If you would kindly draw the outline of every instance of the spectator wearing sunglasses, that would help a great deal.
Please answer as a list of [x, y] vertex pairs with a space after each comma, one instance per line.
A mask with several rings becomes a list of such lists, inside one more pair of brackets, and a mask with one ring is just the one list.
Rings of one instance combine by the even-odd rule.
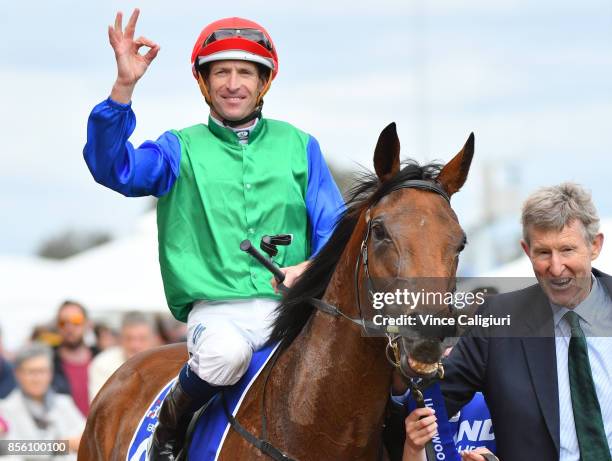
[[[199, 123], [185, 129], [166, 131], [155, 141], [147, 141], [136, 149], [128, 140], [136, 124], [130, 101], [135, 87], [159, 52], [159, 46], [147, 38], [134, 39], [138, 13], [136, 9], [124, 30], [120, 12], [108, 32], [117, 63], [117, 77], [109, 98], [95, 107], [90, 115], [84, 157], [96, 181], [127, 196], [153, 195], [159, 197], [157, 208], [160, 265], [168, 306], [177, 320], [187, 322], [189, 361], [181, 370], [178, 381], [164, 401], [153, 438], [150, 459], [175, 459], [182, 424], [224, 386], [235, 384], [245, 373], [253, 353], [266, 343], [280, 296], [265, 269], [244, 256], [240, 257], [239, 245], [245, 238], [258, 243], [265, 234], [294, 234], [291, 246], [281, 249], [275, 259], [286, 274], [285, 285], [290, 286], [308, 266], [309, 260], [327, 241], [344, 206], [342, 198], [325, 163], [317, 139], [287, 123], [262, 117], [263, 99], [279, 69], [277, 51], [268, 32], [255, 22], [240, 18], [221, 19], [206, 26], [197, 39], [191, 55], [191, 71], [210, 110], [207, 124]], [[138, 54], [141, 47], [149, 47], [148, 53]]]
[[77, 302], [68, 300], [61, 304], [57, 312], [57, 324], [58, 332], [61, 338], [61, 343], [53, 349], [54, 355], [54, 373], [52, 385], [56, 392], [71, 395], [76, 405], [85, 417], [89, 410], [88, 385], [88, 369], [93, 358], [97, 354], [97, 349], [86, 345], [84, 339], [86, 333], [91, 326], [84, 306]]

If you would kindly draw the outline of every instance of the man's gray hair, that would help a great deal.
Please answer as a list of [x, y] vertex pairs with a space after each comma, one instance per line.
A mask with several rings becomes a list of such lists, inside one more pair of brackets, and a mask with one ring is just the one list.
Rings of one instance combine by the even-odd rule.
[[124, 314], [121, 323], [121, 329], [132, 326], [137, 325], [147, 325], [155, 335], [157, 328], [155, 322], [151, 316], [145, 313], [138, 311], [131, 311]]
[[539, 189], [528, 197], [523, 206], [522, 215], [523, 239], [529, 245], [529, 229], [533, 228], [560, 231], [566, 226], [577, 220], [583, 224], [585, 241], [591, 243], [599, 231], [600, 220], [589, 191], [576, 183], [566, 182], [558, 185]]
[[53, 368], [53, 353], [50, 347], [42, 343], [35, 342], [25, 346], [18, 351], [15, 357], [14, 362], [14, 366], [16, 369], [20, 368], [23, 363], [29, 359], [42, 356], [46, 358], [51, 368]]

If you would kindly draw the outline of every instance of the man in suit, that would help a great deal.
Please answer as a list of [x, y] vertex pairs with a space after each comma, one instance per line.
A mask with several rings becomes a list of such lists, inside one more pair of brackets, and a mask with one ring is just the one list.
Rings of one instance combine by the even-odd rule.
[[565, 183], [558, 186], [541, 189], [530, 196], [524, 204], [522, 214], [523, 238], [521, 245], [532, 263], [538, 284], [519, 291], [488, 297], [480, 313], [502, 317], [511, 314], [512, 327], [508, 329], [475, 327], [457, 343], [445, 366], [446, 375], [441, 384], [449, 416], [453, 415], [479, 391], [483, 392], [491, 413], [497, 444], [497, 455], [502, 461], [551, 460], [609, 461], [612, 442], [612, 394], [610, 390], [612, 371], [612, 277], [592, 268], [591, 264], [600, 254], [604, 237], [599, 231], [599, 219], [589, 193], [576, 184]]

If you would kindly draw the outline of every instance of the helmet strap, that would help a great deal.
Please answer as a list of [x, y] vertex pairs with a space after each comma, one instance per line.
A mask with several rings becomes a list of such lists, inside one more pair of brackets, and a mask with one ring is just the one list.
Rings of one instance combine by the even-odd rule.
[[207, 104], [212, 107], [212, 103], [208, 89], [201, 72], [198, 69], [197, 74], [197, 79], [200, 90]]
[[263, 98], [268, 91], [271, 85], [273, 79], [272, 72], [270, 70], [267, 81], [258, 96], [257, 101], [257, 105], [263, 105]]
[[245, 117], [239, 120], [231, 121], [233, 120], [222, 119], [223, 125], [227, 127], [234, 128], [247, 123], [253, 120], [261, 118], [262, 114], [261, 112], [263, 104], [263, 99], [260, 104], [256, 106], [255, 110]]

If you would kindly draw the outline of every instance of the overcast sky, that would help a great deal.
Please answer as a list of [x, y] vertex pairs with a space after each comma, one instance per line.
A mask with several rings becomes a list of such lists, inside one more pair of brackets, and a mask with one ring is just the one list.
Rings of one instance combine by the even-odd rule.
[[612, 2], [599, 0], [569, 1], [475, 0], [355, 2], [330, 0], [246, 2], [147, 1], [142, 3], [126, 2], [26, 1], [0, 3], [0, 126], [3, 134], [0, 155], [0, 254], [31, 254], [42, 240], [67, 229], [108, 231], [120, 236], [130, 232], [148, 200], [125, 198], [94, 183], [82, 159], [87, 116], [93, 106], [109, 94], [115, 75], [115, 65], [106, 30], [120, 8], [127, 16], [136, 5], [142, 9], [137, 31], [162, 45], [158, 57], [139, 84], [132, 103], [139, 123], [131, 140], [138, 144], [171, 128], [181, 128], [206, 120], [207, 109], [191, 74], [189, 60], [192, 46], [201, 29], [211, 20], [236, 15], [251, 18], [265, 25], [275, 41], [280, 57], [280, 71], [266, 100], [264, 115], [288, 121], [317, 137], [330, 164], [353, 169], [357, 163], [370, 167], [373, 149], [380, 130], [391, 121], [397, 121], [403, 155], [423, 160], [449, 160], [473, 130], [477, 136], [474, 168], [464, 191], [454, 201], [461, 220], [469, 226], [486, 209], [484, 172], [492, 178], [487, 186], [503, 190], [494, 196], [504, 208], [509, 197], [517, 203], [535, 187], [572, 179], [590, 187], [602, 215], [612, 215], [612, 196], [609, 186], [612, 160]]

